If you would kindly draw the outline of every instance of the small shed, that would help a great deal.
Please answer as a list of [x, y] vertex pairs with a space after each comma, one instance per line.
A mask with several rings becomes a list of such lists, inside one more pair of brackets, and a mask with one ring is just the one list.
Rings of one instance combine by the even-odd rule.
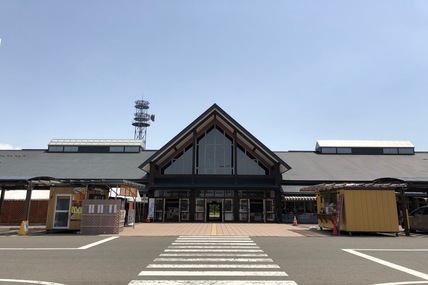
[[350, 183], [336, 184], [332, 184], [321, 184], [305, 188], [301, 190], [315, 192], [317, 199], [317, 213], [318, 225], [322, 228], [329, 228], [349, 232], [370, 232], [399, 233], [399, 222], [395, 190], [405, 185], [393, 184], [359, 183]]

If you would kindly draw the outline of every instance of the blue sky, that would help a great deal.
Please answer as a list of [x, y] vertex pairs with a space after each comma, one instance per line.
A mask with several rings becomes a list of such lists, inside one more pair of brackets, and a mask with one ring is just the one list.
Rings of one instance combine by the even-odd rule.
[[314, 150], [316, 140], [410, 140], [418, 151], [428, 151], [428, 51], [428, 1], [382, 1], [347, 1], [227, 0], [205, 1], [197, 0], [79, 1], [35, 1], [1, 0], [0, 5], [0, 116], [0, 148], [45, 148], [52, 138], [85, 139], [118, 139], [133, 138], [134, 101], [143, 97], [151, 103], [149, 113], [156, 114], [156, 120], [147, 130], [147, 149], [159, 149], [213, 104], [217, 104], [271, 150]]

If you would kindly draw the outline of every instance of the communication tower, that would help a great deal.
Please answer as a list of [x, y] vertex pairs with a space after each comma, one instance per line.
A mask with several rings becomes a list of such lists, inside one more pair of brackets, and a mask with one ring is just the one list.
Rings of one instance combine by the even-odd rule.
[[139, 100], [135, 101], [135, 108], [136, 110], [134, 116], [134, 120], [132, 124], [135, 128], [134, 135], [134, 139], [137, 139], [142, 140], [142, 146], [144, 150], [146, 147], [146, 139], [147, 129], [150, 125], [150, 121], [155, 121], [155, 115], [153, 114], [148, 114], [149, 104], [150, 104], [148, 101], [144, 100]]

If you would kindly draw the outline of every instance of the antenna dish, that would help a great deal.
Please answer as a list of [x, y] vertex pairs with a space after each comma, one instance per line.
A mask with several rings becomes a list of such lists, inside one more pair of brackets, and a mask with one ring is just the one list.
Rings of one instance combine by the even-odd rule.
[[150, 116], [150, 120], [154, 122], [155, 122], [155, 114], [153, 114]]

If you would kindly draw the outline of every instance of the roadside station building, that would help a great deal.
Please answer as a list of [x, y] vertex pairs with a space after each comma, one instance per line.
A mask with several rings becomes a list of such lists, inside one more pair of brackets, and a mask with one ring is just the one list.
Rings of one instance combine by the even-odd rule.
[[[317, 223], [315, 194], [300, 192], [302, 188], [324, 183], [368, 183], [377, 179], [384, 178], [428, 181], [428, 152], [415, 152], [413, 145], [407, 141], [317, 141], [314, 151], [272, 151], [216, 104], [214, 104], [157, 151], [142, 149], [142, 142], [138, 140], [59, 140], [55, 139], [50, 142], [47, 149], [27, 150], [0, 150], [0, 206], [4, 202], [5, 192], [16, 189], [49, 189], [53, 187], [68, 187], [72, 189], [88, 189], [83, 193], [94, 193], [91, 189], [113, 190], [128, 184], [139, 188], [139, 196], [149, 199], [143, 210], [155, 222], [291, 222], [295, 214], [300, 223]], [[424, 187], [417, 188], [417, 203], [426, 203], [427, 191]], [[62, 209], [62, 219], [67, 212], [72, 217], [71, 206], [80, 204], [70, 199], [70, 211]], [[109, 195], [104, 195], [83, 197], [90, 200]], [[50, 224], [54, 225], [55, 214], [49, 216]], [[407, 189], [407, 194], [411, 195], [411, 189]], [[51, 190], [51, 196], [57, 194]], [[50, 197], [54, 202], [57, 197]]]

